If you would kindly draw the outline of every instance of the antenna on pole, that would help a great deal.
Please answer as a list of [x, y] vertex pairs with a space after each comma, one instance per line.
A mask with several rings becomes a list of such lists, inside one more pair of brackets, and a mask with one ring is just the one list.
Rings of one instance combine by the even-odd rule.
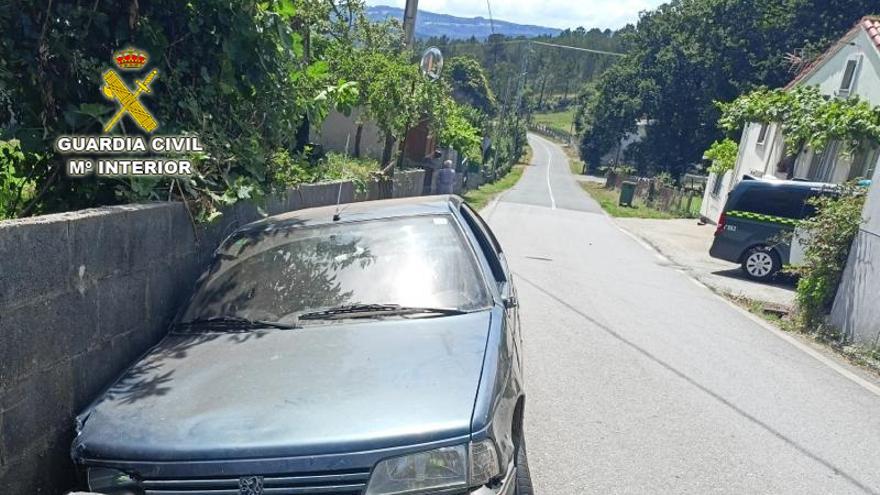
[[339, 181], [338, 191], [337, 196], [335, 212], [332, 219], [335, 223], [341, 219], [340, 214], [339, 206], [340, 206], [343, 181]]

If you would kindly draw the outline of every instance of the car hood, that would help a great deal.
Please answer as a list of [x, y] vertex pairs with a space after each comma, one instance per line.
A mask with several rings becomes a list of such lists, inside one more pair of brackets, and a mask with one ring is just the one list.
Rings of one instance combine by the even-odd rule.
[[79, 432], [74, 447], [74, 456], [95, 459], [136, 460], [199, 460], [311, 455], [367, 450], [425, 442], [469, 434], [471, 417], [481, 374], [491, 311], [444, 317], [321, 324], [298, 329], [168, 336], [130, 369], [98, 401], [78, 418]]

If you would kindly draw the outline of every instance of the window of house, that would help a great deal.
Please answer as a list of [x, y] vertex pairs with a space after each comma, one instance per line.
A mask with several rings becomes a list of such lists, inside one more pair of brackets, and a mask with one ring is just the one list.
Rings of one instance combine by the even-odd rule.
[[761, 126], [757, 140], [757, 144], [759, 145], [763, 145], [766, 141], [767, 136], [769, 128], [768, 124], [765, 123], [761, 125]]
[[813, 154], [807, 174], [807, 179], [819, 182], [829, 182], [833, 176], [835, 167], [836, 167], [839, 155], [840, 143], [833, 140], [822, 152]]
[[852, 90], [854, 85], [856, 72], [861, 58], [854, 58], [847, 60], [838, 94], [849, 94]]
[[874, 148], [860, 147], [854, 154], [848, 176], [848, 180], [859, 179], [870, 179], [874, 169], [880, 156], [880, 148]]
[[711, 190], [711, 194], [717, 197], [721, 193], [722, 187], [724, 180], [725, 174], [715, 174], [714, 176], [713, 185]]

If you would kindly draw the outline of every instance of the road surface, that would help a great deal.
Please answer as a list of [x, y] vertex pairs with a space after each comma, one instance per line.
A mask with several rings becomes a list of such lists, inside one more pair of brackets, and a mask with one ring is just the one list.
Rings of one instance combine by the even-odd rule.
[[520, 296], [526, 355], [526, 435], [531, 469], [537, 495], [685, 493], [780, 494], [880, 493], [880, 388], [871, 380], [784, 335], [772, 331], [706, 289], [633, 238], [622, 232], [575, 183], [562, 150], [544, 138], [529, 136], [535, 157], [518, 184], [483, 212], [505, 247]]

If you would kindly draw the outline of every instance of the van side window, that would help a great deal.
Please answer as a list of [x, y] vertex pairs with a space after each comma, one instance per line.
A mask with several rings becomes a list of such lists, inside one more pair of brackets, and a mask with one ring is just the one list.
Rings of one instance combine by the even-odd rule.
[[814, 194], [809, 189], [778, 188], [750, 188], [741, 195], [732, 210], [736, 210], [786, 218], [797, 219], [803, 218], [806, 212], [804, 206], [805, 200]]

